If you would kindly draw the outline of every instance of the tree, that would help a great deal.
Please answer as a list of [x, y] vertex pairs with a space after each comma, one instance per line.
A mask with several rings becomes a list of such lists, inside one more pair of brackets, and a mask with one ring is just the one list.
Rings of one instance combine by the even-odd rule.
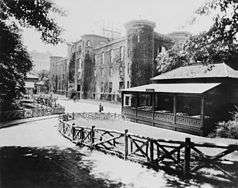
[[49, 92], [50, 88], [49, 75], [49, 71], [47, 70], [42, 70], [38, 72], [39, 80], [43, 82], [44, 84], [44, 90], [45, 92]]
[[207, 31], [195, 36], [191, 36], [181, 47], [178, 51], [173, 48], [169, 50], [167, 54], [160, 54], [157, 59], [159, 65], [161, 63], [166, 65], [161, 72], [161, 67], [157, 67], [159, 73], [168, 71], [179, 66], [186, 64], [197, 62], [204, 64], [211, 64], [215, 63], [224, 62], [234, 65], [238, 58], [238, 5], [237, 0], [210, 0], [198, 9], [196, 12], [197, 16], [203, 15], [207, 15], [214, 12], [214, 23], [211, 28]]
[[27, 72], [31, 70], [32, 64], [30, 57], [26, 49], [23, 45], [21, 40], [21, 36], [20, 32], [22, 27], [30, 27], [34, 28], [41, 33], [41, 39], [47, 43], [56, 44], [62, 41], [60, 37], [62, 30], [56, 23], [50, 14], [54, 13], [64, 15], [64, 13], [61, 9], [57, 8], [55, 4], [50, 1], [44, 0], [0, 0], [0, 94], [0, 107], [5, 108], [3, 109], [9, 108], [15, 99], [20, 97], [24, 90], [24, 81]]
[[157, 73], [161, 74], [162, 73], [169, 71], [185, 64], [188, 62], [188, 56], [186, 56], [186, 52], [183, 49], [183, 44], [179, 43], [175, 43], [172, 48], [171, 48], [166, 51], [159, 53], [156, 59], [157, 63], [157, 68], [156, 66], [157, 72]]
[[47, 70], [41, 70], [38, 72], [39, 80], [41, 80], [42, 81], [49, 78], [49, 71]]
[[188, 49], [193, 51], [195, 50], [199, 50], [205, 54], [200, 56], [205, 63], [209, 62], [214, 63], [218, 61], [221, 61], [233, 64], [238, 56], [238, 4], [237, 0], [210, 0], [198, 9], [196, 12], [199, 15], [206, 15], [212, 12], [215, 12], [213, 19], [214, 19], [214, 23], [210, 29], [205, 33], [198, 38], [200, 40], [194, 41], [198, 44], [196, 46], [193, 41], [187, 45], [192, 45]]
[[74, 83], [75, 79], [75, 68], [76, 64], [75, 66], [76, 62], [76, 55], [74, 52], [70, 58], [69, 67], [69, 81], [70, 83]]

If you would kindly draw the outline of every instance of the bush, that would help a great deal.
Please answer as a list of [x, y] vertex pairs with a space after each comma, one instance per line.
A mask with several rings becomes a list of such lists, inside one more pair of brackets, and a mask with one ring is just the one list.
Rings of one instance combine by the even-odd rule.
[[235, 120], [231, 120], [227, 122], [223, 122], [219, 123], [219, 124], [216, 130], [216, 136], [226, 138], [231, 138], [238, 139], [238, 121]]
[[[226, 112], [225, 114], [227, 115], [226, 117], [227, 119], [224, 119], [227, 121], [218, 122], [217, 126], [216, 126], [215, 130], [214, 130], [207, 136], [210, 137], [214, 137], [231, 138], [238, 139], [238, 107], [233, 105], [231, 109], [230, 107], [228, 111], [226, 108]], [[228, 118], [228, 116], [229, 114], [230, 118]], [[230, 106], [231, 108], [231, 105]]]

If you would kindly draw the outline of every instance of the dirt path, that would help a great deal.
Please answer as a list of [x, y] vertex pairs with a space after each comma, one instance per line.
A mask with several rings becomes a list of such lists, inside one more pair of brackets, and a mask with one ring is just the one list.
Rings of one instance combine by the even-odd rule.
[[78, 187], [83, 188], [99, 188], [110, 187], [137, 188], [179, 187], [224, 187], [232, 184], [221, 181], [210, 181], [210, 179], [202, 180], [193, 180], [185, 181], [175, 176], [167, 174], [162, 171], [156, 171], [144, 167], [137, 163], [126, 161], [110, 155], [106, 155], [100, 152], [95, 151], [91, 151], [86, 148], [81, 148], [77, 147], [59, 134], [57, 130], [58, 119], [50, 119], [46, 120], [25, 123], [18, 126], [0, 129], [0, 188], [74, 188]]
[[95, 178], [90, 174], [90, 168], [83, 165], [78, 165], [78, 162], [80, 162], [83, 154], [72, 149], [68, 149], [60, 150], [58, 148], [50, 147], [52, 148], [47, 148], [17, 147], [2, 147], [0, 150], [1, 158], [0, 162], [1, 168], [1, 181], [0, 188], [31, 188], [35, 187], [46, 188], [55, 188], [78, 187], [120, 187], [123, 185], [120, 183], [115, 183]]
[[121, 106], [120, 104], [112, 103], [107, 101], [103, 101], [87, 100], [81, 99], [74, 102], [74, 101], [61, 96], [58, 100], [57, 99], [58, 103], [64, 106], [67, 113], [78, 112], [98, 112], [99, 108], [100, 107], [98, 107], [100, 103], [104, 106], [104, 112], [108, 112], [120, 114], [121, 112]]

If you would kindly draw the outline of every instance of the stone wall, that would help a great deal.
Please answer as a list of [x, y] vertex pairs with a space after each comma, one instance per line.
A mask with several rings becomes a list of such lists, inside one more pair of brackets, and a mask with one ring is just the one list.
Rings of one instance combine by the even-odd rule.
[[50, 87], [51, 91], [61, 91], [66, 90], [68, 81], [67, 78], [67, 65], [68, 59], [63, 57], [53, 56], [51, 57], [50, 58], [50, 76], [49, 74], [50, 82]]
[[155, 23], [143, 20], [138, 20], [129, 22], [125, 25], [127, 32], [127, 43], [128, 55], [131, 61], [131, 86], [133, 87], [150, 83], [150, 78], [152, 77], [154, 60], [154, 32], [153, 30], [155, 26]]
[[95, 92], [95, 98], [99, 100], [100, 99], [110, 100], [117, 101], [120, 97], [120, 92], [119, 94], [120, 87], [120, 83], [124, 83], [122, 84], [125, 85], [125, 69], [126, 59], [125, 50], [126, 40], [123, 38], [116, 41], [114, 41], [106, 45], [99, 48], [95, 49], [95, 70], [94, 70], [96, 83]]

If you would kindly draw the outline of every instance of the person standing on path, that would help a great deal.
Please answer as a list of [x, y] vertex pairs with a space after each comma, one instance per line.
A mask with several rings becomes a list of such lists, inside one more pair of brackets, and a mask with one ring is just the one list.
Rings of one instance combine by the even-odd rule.
[[103, 109], [103, 106], [100, 102], [99, 107], [99, 112], [101, 112], [105, 109]]

